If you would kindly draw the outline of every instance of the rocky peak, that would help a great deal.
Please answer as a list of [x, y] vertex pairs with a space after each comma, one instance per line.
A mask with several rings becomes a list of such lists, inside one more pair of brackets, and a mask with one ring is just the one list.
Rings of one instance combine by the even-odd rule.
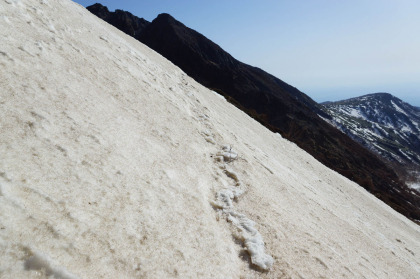
[[177, 20], [169, 14], [167, 13], [162, 13], [158, 15], [154, 21], [160, 21], [173, 22], [180, 23], [179, 21], [175, 21]]
[[103, 19], [109, 17], [110, 13], [107, 7], [99, 3], [96, 3], [86, 8], [90, 11], [90, 12]]
[[117, 9], [115, 12], [109, 12], [108, 8], [100, 4], [97, 3], [93, 5], [86, 8], [91, 12], [96, 15], [100, 18], [114, 26], [127, 34], [133, 37], [138, 39], [140, 33], [151, 23], [146, 20], [135, 16], [129, 12]]

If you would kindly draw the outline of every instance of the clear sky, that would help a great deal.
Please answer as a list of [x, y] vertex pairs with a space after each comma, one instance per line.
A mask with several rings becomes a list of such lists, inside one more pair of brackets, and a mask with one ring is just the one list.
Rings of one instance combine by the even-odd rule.
[[[201, 33], [216, 43], [240, 61], [263, 69], [304, 92], [318, 102], [339, 100], [377, 92], [388, 92], [413, 105], [420, 106], [420, 0], [353, 0], [349, 1], [333, 0], [216, 0], [208, 1], [186, 0], [131, 0], [121, 1], [103, 0], [99, 2], [111, 10], [122, 9], [151, 21], [160, 13], [167, 12], [189, 27]], [[77, 3], [87, 6], [99, 1], [76, 0]]]

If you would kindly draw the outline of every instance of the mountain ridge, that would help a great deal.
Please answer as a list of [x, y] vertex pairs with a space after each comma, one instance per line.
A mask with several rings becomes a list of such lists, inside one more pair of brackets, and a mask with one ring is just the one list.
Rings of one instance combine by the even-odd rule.
[[168, 14], [161, 14], [150, 23], [139, 35], [139, 40], [165, 57], [184, 71], [198, 82], [222, 95], [229, 101], [273, 131], [278, 133], [295, 143], [327, 166], [356, 182], [398, 211], [415, 220], [420, 220], [420, 200], [412, 194], [399, 179], [395, 172], [390, 168], [375, 155], [347, 136], [321, 119], [318, 115], [328, 119], [329, 117], [315, 101], [292, 86], [258, 68], [247, 65], [235, 59], [216, 44], [198, 32], [187, 27]]
[[388, 161], [400, 172], [400, 176], [406, 177], [407, 182], [419, 181], [420, 179], [417, 174], [420, 170], [420, 112], [414, 107], [389, 93], [374, 93], [335, 102], [324, 103], [325, 111], [331, 115], [332, 121], [327, 120], [339, 129]]
[[97, 3], [89, 6], [88, 10], [92, 13], [97, 14], [101, 18], [124, 32], [129, 35], [137, 39], [138, 39], [140, 33], [144, 30], [146, 26], [151, 23], [143, 18], [135, 16], [129, 12], [117, 9], [114, 12], [110, 12], [108, 8], [98, 3]]
[[[325, 105], [337, 125], [343, 125], [348, 131], [352, 135], [365, 145], [372, 144], [377, 144], [381, 139], [385, 139], [383, 143], [376, 147], [369, 147], [391, 161], [396, 161], [407, 165], [412, 164], [420, 165], [420, 114], [414, 107], [407, 103], [388, 93], [373, 93], [357, 97], [335, 102], [331, 102]], [[356, 126], [353, 122], [353, 128], [348, 124], [343, 124], [344, 119], [338, 118], [347, 116], [348, 120], [352, 117], [361, 121], [368, 121], [364, 124], [358, 122], [359, 126], [367, 127], [370, 131], [374, 133], [376, 139], [368, 139], [369, 137], [363, 135], [363, 131], [357, 131]], [[404, 154], [397, 149], [387, 152], [383, 147], [388, 146], [393, 142], [396, 148], [408, 147], [409, 154]]]
[[[312, 110], [320, 114], [323, 114], [317, 103], [294, 87], [277, 78], [257, 67], [248, 65], [236, 59], [231, 55], [222, 49], [219, 45], [208, 39], [202, 34], [186, 26], [167, 13], [163, 13], [158, 15], [141, 35], [138, 39], [153, 49], [158, 50], [165, 53], [165, 57], [169, 57], [174, 64], [179, 65], [201, 83], [209, 87], [217, 83], [213, 80], [209, 81], [209, 78], [205, 78], [212, 74], [216, 75], [221, 80], [240, 78], [240, 72], [247, 68], [252, 69], [248, 75], [263, 76], [268, 76], [267, 81], [277, 85]], [[168, 43], [167, 37], [160, 41], [158, 39], [157, 33], [168, 35], [173, 35], [167, 29], [161, 30], [166, 27], [172, 29], [175, 34], [177, 39], [181, 40], [180, 46], [190, 48], [192, 51], [185, 52], [180, 49], [162, 49], [162, 46]], [[203, 69], [201, 63], [194, 63], [194, 61], [184, 61], [189, 58], [185, 56], [178, 56], [179, 53], [192, 54], [199, 56], [198, 61], [205, 61], [207, 68]], [[237, 77], [231, 77], [222, 73], [224, 70], [231, 71], [232, 68], [234, 73], [228, 73], [231, 75], [237, 75]], [[274, 94], [275, 90], [267, 90], [267, 94]], [[219, 72], [209, 74], [212, 70]], [[237, 95], [232, 97], [240, 98]], [[214, 66], [216, 70], [210, 67]], [[233, 90], [236, 88], [228, 88]]]

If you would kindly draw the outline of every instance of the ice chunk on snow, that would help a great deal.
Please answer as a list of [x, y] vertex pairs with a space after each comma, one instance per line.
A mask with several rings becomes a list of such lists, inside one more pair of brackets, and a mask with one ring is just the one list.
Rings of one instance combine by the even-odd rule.
[[240, 229], [245, 246], [251, 258], [251, 262], [255, 265], [264, 270], [269, 270], [272, 266], [274, 261], [272, 257], [265, 253], [265, 244], [261, 235], [258, 231], [254, 226], [256, 223], [249, 219], [244, 215], [233, 211], [229, 213], [228, 220], [233, 223], [236, 227]]
[[230, 168], [226, 165], [224, 165], [223, 168], [226, 175], [231, 178], [236, 182], [236, 186], [239, 186], [240, 184], [239, 180], [238, 175], [234, 170]]
[[[274, 261], [272, 257], [265, 253], [265, 244], [261, 235], [255, 227], [255, 222], [249, 219], [244, 215], [236, 212], [233, 207], [233, 201], [245, 192], [239, 188], [240, 184], [238, 174], [230, 167], [226, 164], [224, 164], [220, 166], [226, 175], [235, 181], [236, 185], [234, 186], [230, 186], [219, 191], [216, 195], [216, 201], [212, 201], [212, 205], [220, 210], [235, 227], [239, 229], [241, 233], [240, 237], [250, 256], [252, 264], [267, 272], [272, 266]], [[221, 158], [219, 161], [229, 162], [237, 158], [237, 154], [230, 145], [222, 145], [222, 151], [217, 154], [216, 158]]]
[[244, 215], [233, 210], [233, 200], [243, 194], [242, 190], [236, 187], [229, 187], [231, 188], [224, 189], [217, 193], [217, 200], [212, 204], [216, 207], [222, 209], [222, 212], [227, 216], [227, 220], [240, 230], [242, 240], [251, 258], [251, 263], [263, 270], [269, 270], [272, 266], [274, 261], [272, 257], [265, 253], [265, 244], [261, 235], [255, 227], [255, 222], [249, 219]]
[[229, 186], [231, 187], [222, 190], [217, 193], [216, 201], [212, 204], [218, 208], [223, 209], [232, 208], [233, 206], [233, 201], [241, 195], [242, 195], [244, 191], [237, 187]]
[[222, 147], [222, 151], [218, 152], [217, 155], [219, 156], [223, 156], [224, 160], [224, 161], [229, 162], [234, 160], [237, 159], [238, 155], [235, 151], [233, 151], [232, 147], [229, 145], [225, 145]]
[[205, 140], [210, 143], [212, 144], [216, 144], [216, 142], [214, 138], [210, 136], [206, 136], [208, 137], [205, 137]]

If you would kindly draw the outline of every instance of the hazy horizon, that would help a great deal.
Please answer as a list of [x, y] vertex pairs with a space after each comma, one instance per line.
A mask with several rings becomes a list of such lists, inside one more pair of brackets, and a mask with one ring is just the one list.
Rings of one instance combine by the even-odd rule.
[[[420, 46], [420, 1], [408, 0], [394, 1], [390, 0], [354, 1], [349, 2], [328, 0], [312, 1], [268, 1], [263, 4], [248, 0], [243, 1], [235, 0], [227, 2], [217, 1], [206, 2], [165, 0], [149, 2], [143, 1], [119, 1], [105, 0], [100, 2], [111, 10], [122, 9], [151, 22], [159, 13], [169, 13], [187, 26], [199, 32], [220, 46], [240, 61], [262, 69], [304, 92], [318, 102], [341, 100], [377, 92], [387, 92], [415, 106], [420, 106], [420, 54], [418, 50]], [[89, 6], [98, 1], [76, 0], [80, 5]]]

